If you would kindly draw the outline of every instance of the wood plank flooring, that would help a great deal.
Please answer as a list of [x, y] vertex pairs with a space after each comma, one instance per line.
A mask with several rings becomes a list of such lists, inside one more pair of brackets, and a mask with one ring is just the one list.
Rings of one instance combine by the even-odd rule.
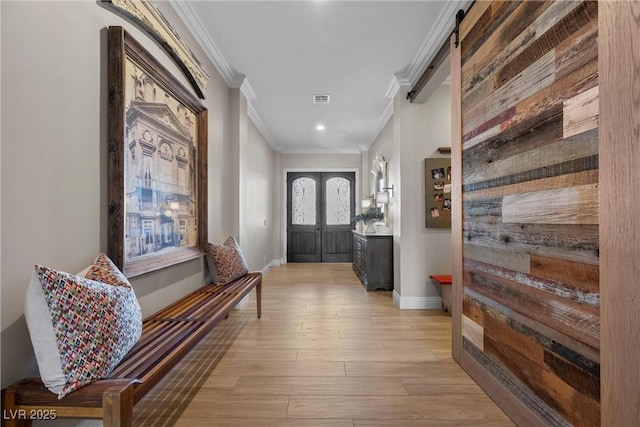
[[504, 414], [451, 358], [451, 317], [439, 310], [400, 310], [393, 305], [391, 292], [366, 292], [348, 264], [288, 264], [270, 270], [263, 278], [263, 319], [256, 319], [254, 293], [244, 309], [235, 311], [206, 338], [160, 383], [134, 409], [135, 426], [298, 427], [321, 427], [513, 426]]

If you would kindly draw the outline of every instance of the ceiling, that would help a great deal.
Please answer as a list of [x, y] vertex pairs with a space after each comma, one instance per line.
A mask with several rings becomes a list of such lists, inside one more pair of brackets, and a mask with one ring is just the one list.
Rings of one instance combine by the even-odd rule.
[[[249, 115], [273, 148], [284, 153], [355, 153], [368, 149], [392, 113], [392, 98], [400, 86], [413, 86], [452, 29], [456, 11], [464, 5], [463, 1], [205, 1], [171, 0], [171, 4], [230, 86], [240, 88], [249, 101]], [[330, 94], [331, 104], [316, 104], [312, 103], [314, 94]], [[315, 130], [318, 124], [324, 125], [326, 130]]]

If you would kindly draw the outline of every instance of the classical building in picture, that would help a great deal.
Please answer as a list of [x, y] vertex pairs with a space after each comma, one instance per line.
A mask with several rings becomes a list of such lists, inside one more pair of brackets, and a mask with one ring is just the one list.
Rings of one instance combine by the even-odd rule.
[[196, 223], [195, 176], [194, 114], [133, 64], [127, 63], [127, 80], [134, 99], [128, 100], [126, 107], [126, 129], [125, 188], [125, 256], [129, 259], [181, 247], [197, 245]]

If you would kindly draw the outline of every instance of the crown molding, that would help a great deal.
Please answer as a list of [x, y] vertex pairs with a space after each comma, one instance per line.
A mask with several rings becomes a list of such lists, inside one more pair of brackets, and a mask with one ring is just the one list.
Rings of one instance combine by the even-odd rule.
[[462, 9], [466, 10], [470, 0], [450, 0], [443, 3], [446, 4], [436, 19], [434, 25], [421, 46], [413, 60], [407, 69], [402, 75], [410, 82], [410, 87], [415, 84], [430, 62], [439, 50], [444, 40], [449, 37], [455, 26], [455, 17], [458, 10]]
[[412, 86], [412, 83], [404, 75], [400, 73], [395, 73], [389, 85], [385, 94], [385, 98], [393, 99], [396, 95], [400, 88], [404, 86]]
[[275, 145], [274, 141], [267, 128], [255, 109], [255, 108], [248, 98], [247, 107], [247, 116], [251, 119], [270, 147], [275, 151], [279, 151], [279, 148]]
[[369, 150], [369, 147], [365, 145], [359, 145], [358, 148], [362, 154], [362, 152], [365, 152]]
[[392, 97], [388, 103], [387, 107], [386, 107], [384, 112], [377, 125], [375, 135], [369, 144], [369, 147], [371, 147], [378, 137], [380, 133], [384, 128], [393, 115], [394, 111], [394, 101]]
[[255, 93], [248, 80], [243, 75], [243, 79], [239, 87], [241, 92], [249, 102], [254, 101], [257, 97]]
[[170, 4], [204, 51], [207, 56], [216, 68], [227, 85], [233, 88], [239, 88], [245, 76], [235, 74], [212, 39], [192, 7], [188, 2], [177, 0], [169, 0]]

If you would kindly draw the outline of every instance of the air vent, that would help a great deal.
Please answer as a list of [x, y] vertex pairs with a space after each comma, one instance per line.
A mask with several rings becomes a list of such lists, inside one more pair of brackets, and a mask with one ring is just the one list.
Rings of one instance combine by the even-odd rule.
[[326, 104], [330, 103], [330, 95], [326, 94], [315, 94], [317, 95], [313, 95], [313, 103], [316, 104]]

